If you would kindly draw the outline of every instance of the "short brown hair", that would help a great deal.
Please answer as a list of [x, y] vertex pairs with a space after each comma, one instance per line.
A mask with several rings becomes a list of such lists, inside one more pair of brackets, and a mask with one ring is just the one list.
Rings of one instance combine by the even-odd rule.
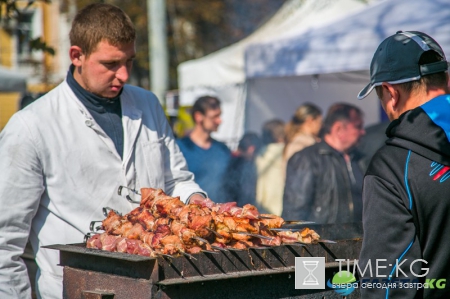
[[263, 144], [276, 143], [282, 141], [284, 141], [285, 133], [285, 127], [284, 129], [285, 124], [283, 120], [278, 119], [274, 119], [264, 123], [262, 129], [262, 140]]
[[199, 112], [203, 115], [206, 115], [207, 110], [213, 110], [220, 109], [220, 100], [217, 98], [213, 96], [203, 96], [199, 98], [198, 98], [194, 104], [191, 110], [191, 116], [195, 123], [195, 113]]
[[87, 56], [94, 52], [99, 42], [105, 40], [109, 43], [114, 46], [132, 43], [136, 38], [136, 33], [134, 25], [126, 13], [118, 7], [109, 4], [101, 3], [95, 3], [89, 5], [78, 11], [72, 23], [72, 27], [69, 35], [71, 46], [79, 46], [82, 50], [83, 54]]
[[344, 103], [336, 103], [331, 106], [328, 110], [326, 117], [323, 123], [322, 132], [323, 135], [329, 134], [334, 124], [338, 121], [351, 121], [354, 114], [351, 112], [355, 112], [358, 117], [363, 117], [363, 113], [361, 109], [356, 106], [350, 104]]

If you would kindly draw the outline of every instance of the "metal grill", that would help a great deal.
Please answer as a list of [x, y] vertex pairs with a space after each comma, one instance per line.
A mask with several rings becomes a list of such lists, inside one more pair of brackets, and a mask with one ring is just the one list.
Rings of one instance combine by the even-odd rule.
[[[153, 258], [85, 248], [85, 244], [54, 245], [47, 247], [60, 250], [60, 265], [64, 267], [64, 298], [112, 298], [116, 299], [129, 298], [277, 298], [343, 298], [331, 290], [295, 290], [295, 257], [325, 257], [326, 265], [326, 280], [330, 279], [338, 270], [336, 259], [357, 259], [361, 248], [361, 224], [356, 224], [310, 226], [325, 238], [338, 240], [335, 244], [320, 243], [305, 246], [285, 245], [260, 249], [236, 250], [223, 251], [215, 254], [205, 252], [194, 255], [195, 260], [185, 256], [175, 257], [163, 257]], [[354, 292], [347, 298], [358, 298], [360, 293]]]

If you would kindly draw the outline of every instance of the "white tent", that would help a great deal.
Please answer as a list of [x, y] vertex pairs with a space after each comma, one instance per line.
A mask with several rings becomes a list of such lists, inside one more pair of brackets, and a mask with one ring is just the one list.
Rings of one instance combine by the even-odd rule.
[[0, 92], [25, 92], [26, 90], [26, 78], [24, 75], [16, 73], [8, 69], [1, 67], [0, 68]]
[[380, 118], [380, 108], [373, 92], [369, 98], [362, 101], [356, 101], [356, 93], [369, 82], [368, 69], [374, 52], [383, 39], [399, 30], [413, 30], [426, 32], [436, 39], [444, 49], [446, 56], [450, 58], [450, 2], [446, 0], [387, 0], [371, 4], [361, 11], [357, 12], [327, 26], [310, 30], [291, 38], [275, 40], [268, 43], [250, 45], [247, 49], [245, 64], [248, 84], [247, 91], [246, 129], [258, 129], [263, 121], [275, 117], [283, 116], [285, 120], [301, 102], [315, 102], [325, 109], [333, 102], [340, 101], [350, 102], [357, 105], [365, 111], [366, 124], [377, 122]]
[[[223, 123], [215, 137], [226, 141], [231, 145], [236, 145], [238, 138], [242, 135], [244, 128], [244, 111], [246, 96], [246, 81], [244, 67], [244, 52], [249, 45], [282, 37], [294, 36], [300, 32], [307, 29], [319, 27], [338, 19], [347, 14], [361, 9], [366, 6], [365, 1], [357, 0], [291, 0], [286, 2], [272, 18], [254, 33], [237, 43], [202, 58], [186, 62], [179, 65], [178, 69], [180, 96], [180, 105], [191, 105], [199, 96], [210, 94], [218, 96], [222, 101]], [[257, 128], [258, 133], [261, 128]]]

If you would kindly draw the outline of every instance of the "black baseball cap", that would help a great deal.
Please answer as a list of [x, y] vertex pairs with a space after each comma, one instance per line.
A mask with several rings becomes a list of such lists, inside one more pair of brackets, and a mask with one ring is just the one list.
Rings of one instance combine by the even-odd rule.
[[[448, 67], [444, 52], [438, 43], [428, 35], [424, 33], [416, 31], [398, 31], [397, 33], [385, 39], [378, 47], [372, 59], [370, 67], [370, 83], [359, 92], [358, 99], [361, 100], [368, 96], [375, 86], [378, 86], [385, 82], [392, 84], [398, 84], [418, 80], [422, 76], [447, 71]], [[429, 51], [433, 51], [437, 53], [442, 57], [442, 61], [427, 64], [419, 65], [419, 60], [423, 53]]]

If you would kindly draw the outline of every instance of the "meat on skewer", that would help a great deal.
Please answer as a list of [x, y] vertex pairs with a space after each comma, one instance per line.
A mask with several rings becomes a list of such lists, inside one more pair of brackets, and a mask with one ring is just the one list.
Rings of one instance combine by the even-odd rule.
[[105, 232], [91, 237], [87, 242], [87, 247], [111, 251], [125, 252], [148, 256], [197, 253], [201, 251], [232, 249], [243, 249], [255, 246], [278, 246], [284, 243], [300, 242], [305, 243], [315, 243], [321, 237], [312, 230], [305, 229], [301, 232], [283, 231], [274, 231], [285, 223], [283, 218], [269, 214], [259, 214], [257, 208], [249, 204], [239, 207], [233, 202], [221, 204], [217, 204], [207, 200], [200, 202], [192, 202], [186, 206], [178, 197], [167, 196], [161, 189], [141, 188], [142, 199], [140, 204], [141, 205], [122, 217], [111, 209], [103, 221], [101, 227]]

